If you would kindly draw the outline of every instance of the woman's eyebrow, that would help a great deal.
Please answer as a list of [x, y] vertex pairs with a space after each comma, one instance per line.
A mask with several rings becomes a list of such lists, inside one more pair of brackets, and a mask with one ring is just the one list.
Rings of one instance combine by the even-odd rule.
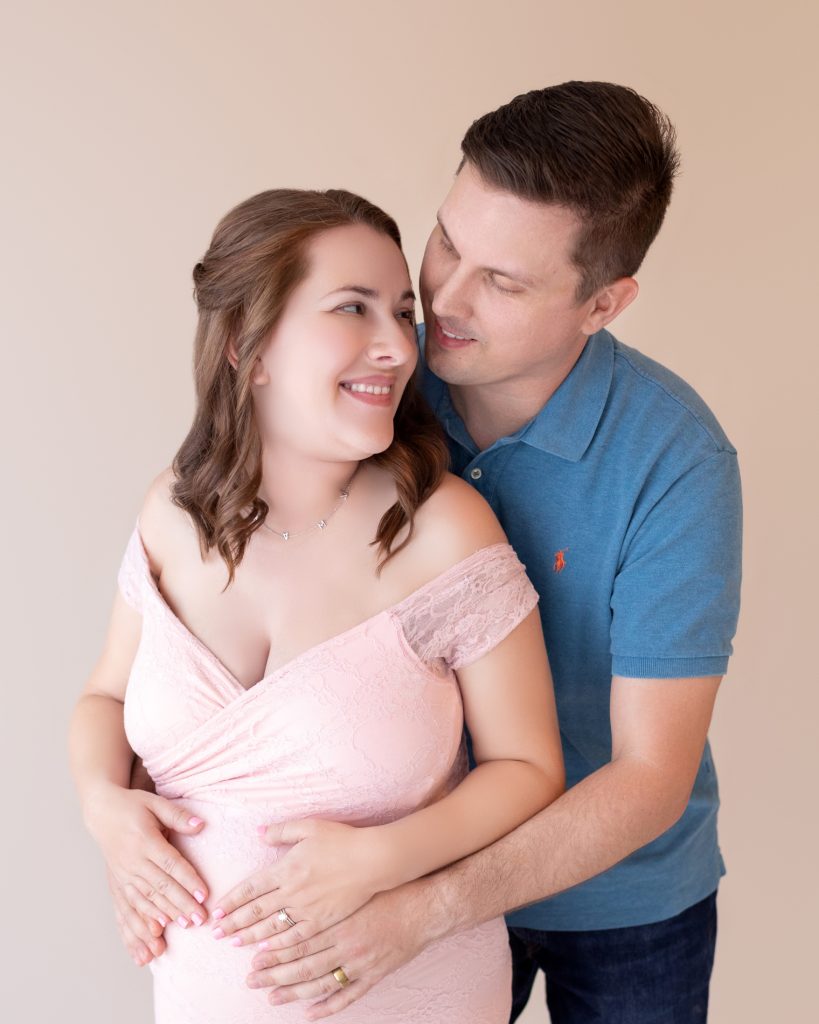
[[[373, 299], [377, 299], [381, 296], [377, 290], [361, 285], [348, 284], [332, 290], [326, 294], [323, 299], [339, 292], [352, 292]], [[415, 292], [411, 289], [407, 289], [400, 296], [399, 301], [416, 300]]]

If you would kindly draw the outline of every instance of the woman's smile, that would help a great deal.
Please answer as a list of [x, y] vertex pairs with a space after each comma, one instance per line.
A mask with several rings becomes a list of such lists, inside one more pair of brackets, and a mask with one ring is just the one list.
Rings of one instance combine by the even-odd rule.
[[343, 391], [352, 398], [366, 405], [372, 405], [387, 408], [392, 407], [395, 378], [378, 375], [351, 381], [343, 381], [340, 386]]

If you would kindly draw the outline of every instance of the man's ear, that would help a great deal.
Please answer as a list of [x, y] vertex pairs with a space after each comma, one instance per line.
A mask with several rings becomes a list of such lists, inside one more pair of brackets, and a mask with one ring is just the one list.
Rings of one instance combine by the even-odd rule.
[[590, 302], [590, 307], [581, 329], [583, 334], [592, 335], [613, 321], [637, 296], [639, 289], [638, 282], [632, 277], [622, 277], [610, 283], [599, 290]]

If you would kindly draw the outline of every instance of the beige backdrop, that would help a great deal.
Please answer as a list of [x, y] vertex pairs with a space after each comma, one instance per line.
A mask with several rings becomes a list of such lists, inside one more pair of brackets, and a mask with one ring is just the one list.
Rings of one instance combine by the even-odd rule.
[[[665, 226], [640, 276], [642, 297], [614, 327], [619, 336], [684, 375], [712, 405], [740, 452], [747, 512], [744, 606], [732, 667], [719, 699], [712, 735], [723, 795], [721, 838], [729, 870], [720, 893], [720, 935], [711, 1020], [732, 1023], [807, 1019], [813, 1000], [815, 901], [814, 787], [817, 674], [810, 638], [816, 634], [816, 329], [816, 29], [802, 0], [659, 3], [653, 0], [557, 3], [542, 0], [381, 2], [78, 0], [31, 0], [5, 8], [0, 36], [3, 202], [0, 277], [4, 375], [3, 401], [6, 670], [2, 746], [6, 798], [3, 828], [3, 1017], [11, 1021], [137, 1024], [150, 1019], [150, 981], [118, 948], [98, 855], [82, 828], [66, 765], [66, 725], [71, 706], [99, 651], [122, 552], [147, 482], [170, 460], [191, 419], [192, 270], [218, 218], [237, 201], [272, 185], [352, 188], [382, 204], [400, 220], [413, 269], [456, 165], [461, 134], [472, 119], [522, 91], [573, 77], [629, 83], [666, 109], [678, 126], [685, 167]], [[545, 1021], [545, 1010], [530, 1003], [527, 1022]]]

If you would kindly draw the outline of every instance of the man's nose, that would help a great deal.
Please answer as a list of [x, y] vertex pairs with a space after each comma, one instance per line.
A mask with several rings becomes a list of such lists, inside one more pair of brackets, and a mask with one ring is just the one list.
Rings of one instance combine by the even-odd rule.
[[472, 309], [467, 281], [461, 272], [461, 268], [457, 267], [440, 279], [433, 295], [432, 310], [435, 316], [441, 318], [449, 318], [464, 320], [470, 317]]

